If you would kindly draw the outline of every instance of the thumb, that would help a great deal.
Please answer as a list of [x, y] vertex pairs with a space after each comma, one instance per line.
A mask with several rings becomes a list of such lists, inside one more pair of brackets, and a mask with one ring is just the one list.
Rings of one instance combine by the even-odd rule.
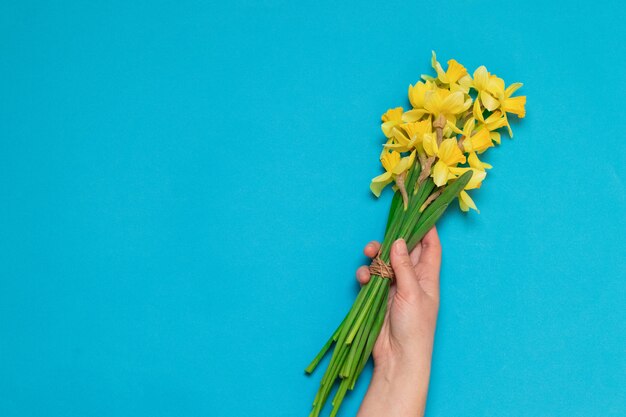
[[399, 295], [408, 300], [416, 299], [420, 292], [420, 286], [411, 260], [408, 251], [405, 241], [402, 239], [397, 239], [391, 247], [390, 259], [393, 270], [394, 270], [398, 295]]

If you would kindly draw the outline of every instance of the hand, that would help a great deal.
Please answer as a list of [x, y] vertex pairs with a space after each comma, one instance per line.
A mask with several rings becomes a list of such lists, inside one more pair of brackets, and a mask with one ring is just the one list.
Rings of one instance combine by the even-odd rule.
[[[358, 417], [381, 416], [393, 417], [408, 416], [422, 416], [424, 412], [430, 374], [430, 368], [439, 301], [439, 276], [441, 260], [441, 247], [436, 229], [432, 228], [409, 255], [405, 242], [401, 239], [393, 243], [390, 255], [391, 264], [395, 274], [395, 280], [390, 289], [388, 308], [384, 323], [373, 350], [374, 372], [370, 386], [359, 411]], [[365, 246], [364, 253], [369, 257], [374, 258], [380, 249], [380, 243], [374, 241]], [[368, 266], [362, 266], [357, 271], [357, 279], [362, 284], [366, 284], [370, 277]]]

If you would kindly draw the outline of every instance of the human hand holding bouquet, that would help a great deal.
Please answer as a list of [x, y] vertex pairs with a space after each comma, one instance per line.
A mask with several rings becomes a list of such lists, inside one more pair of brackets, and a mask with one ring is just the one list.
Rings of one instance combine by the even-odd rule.
[[[330, 363], [323, 377], [313, 405], [311, 416], [319, 415], [336, 382], [339, 386], [334, 398], [331, 416], [335, 416], [347, 391], [353, 388], [374, 348], [381, 329], [389, 324], [385, 319], [390, 300], [391, 282], [396, 278], [390, 260], [400, 255], [396, 250], [412, 251], [441, 216], [451, 202], [458, 197], [461, 210], [478, 209], [467, 191], [480, 187], [490, 166], [477, 157], [502, 139], [498, 130], [506, 126], [512, 138], [508, 112], [521, 117], [525, 116], [525, 96], [511, 97], [522, 84], [516, 83], [506, 88], [503, 80], [487, 71], [484, 66], [479, 67], [471, 77], [463, 66], [454, 60], [449, 61], [445, 72], [433, 52], [432, 65], [436, 72], [436, 77], [422, 75], [423, 80], [409, 87], [409, 99], [413, 109], [404, 112], [402, 107], [388, 110], [382, 117], [382, 128], [387, 140], [380, 158], [385, 172], [373, 179], [370, 188], [377, 197], [384, 188], [393, 182], [395, 192], [391, 205], [383, 241], [369, 268], [371, 279], [361, 289], [348, 314], [305, 371], [311, 373], [329, 349], [334, 346]], [[398, 292], [402, 286], [401, 280], [397, 279]], [[395, 255], [390, 257], [393, 243]]]
[[[422, 415], [425, 408], [436, 322], [439, 303], [439, 275], [441, 259], [441, 248], [436, 230], [433, 227], [409, 254], [403, 240], [394, 241], [390, 254], [391, 265], [395, 273], [395, 285], [390, 286], [390, 291], [387, 316], [372, 352], [375, 365], [374, 373], [366, 395], [359, 411], [358, 417], [374, 417], [385, 416], [389, 417], [406, 416], [418, 417]], [[361, 267], [357, 272], [357, 279], [364, 285], [371, 279], [368, 267]], [[380, 246], [377, 242], [372, 242], [363, 250], [367, 256], [374, 257]]]

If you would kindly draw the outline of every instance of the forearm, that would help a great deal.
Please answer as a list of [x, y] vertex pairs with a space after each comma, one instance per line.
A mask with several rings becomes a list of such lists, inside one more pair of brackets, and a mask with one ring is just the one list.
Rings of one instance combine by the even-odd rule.
[[422, 359], [411, 361], [402, 360], [390, 361], [384, 364], [376, 366], [368, 390], [358, 413], [358, 417], [423, 417], [425, 408], [430, 374], [430, 352], [426, 355], [422, 355]]

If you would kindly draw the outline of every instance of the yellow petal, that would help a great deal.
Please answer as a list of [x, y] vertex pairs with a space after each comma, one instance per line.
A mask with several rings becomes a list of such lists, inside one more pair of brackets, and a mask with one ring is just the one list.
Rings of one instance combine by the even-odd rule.
[[433, 90], [428, 91], [425, 93], [425, 97], [424, 108], [430, 113], [439, 115], [443, 100], [440, 93], [437, 89], [437, 91]]
[[397, 108], [386, 110], [388, 111], [384, 113], [381, 118], [382, 122], [397, 121], [401, 121], [401, 117], [403, 112], [403, 108], [401, 107], [397, 107]]
[[462, 211], [467, 211], [471, 208], [479, 212], [474, 202], [466, 191], [462, 191], [459, 195], [459, 201], [460, 207]]
[[409, 156], [403, 157], [401, 158], [400, 162], [396, 165], [392, 171], [393, 175], [398, 175], [407, 170], [410, 168], [414, 161], [415, 156], [415, 152], [413, 150]]
[[432, 133], [432, 124], [430, 118], [419, 122], [405, 123], [400, 126], [411, 140], [417, 139], [421, 142], [422, 136], [426, 133]]
[[453, 138], [443, 140], [439, 148], [438, 156], [442, 162], [449, 166], [454, 166], [459, 163], [463, 163], [467, 160], [458, 146], [458, 142]]
[[447, 121], [447, 125], [446, 126], [453, 132], [457, 134], [463, 134], [463, 131], [456, 126], [457, 125], [449, 121]]
[[392, 137], [393, 129], [396, 125], [400, 123], [399, 121], [390, 121], [384, 122], [381, 126], [381, 128], [383, 132], [386, 137], [390, 138]]
[[467, 74], [466, 68], [455, 60], [452, 59], [448, 61], [448, 68], [446, 72], [446, 75], [449, 83], [454, 83]]
[[464, 103], [463, 107], [461, 111], [463, 112], [470, 108], [472, 105], [472, 100], [471, 98], [467, 98]]
[[469, 90], [472, 85], [473, 81], [470, 75], [466, 75], [462, 77], [458, 80], [458, 82], [459, 88], [467, 94]]
[[422, 109], [414, 109], [406, 112], [402, 115], [402, 121], [406, 123], [416, 122], [422, 118], [427, 112], [426, 110]]
[[419, 82], [414, 85], [410, 85], [408, 91], [408, 95], [411, 105], [415, 108], [424, 108], [425, 93], [431, 89], [431, 84], [429, 83]]
[[472, 117], [468, 119], [464, 125], [462, 134], [468, 137], [471, 136], [473, 129], [474, 131], [475, 123], [475, 119]]
[[480, 105], [480, 102], [477, 98], [474, 102], [473, 111], [473, 115], [475, 119], [484, 122], [483, 111]]
[[406, 136], [402, 130], [397, 128], [397, 126], [393, 128], [392, 133], [393, 138], [397, 141], [397, 143], [405, 145], [409, 143], [410, 139]]
[[438, 186], [441, 186], [447, 183], [448, 178], [449, 174], [448, 166], [443, 162], [440, 159], [433, 168], [432, 175], [434, 183]]
[[382, 191], [392, 180], [392, 176], [390, 172], [386, 172], [378, 176], [373, 179], [370, 185], [370, 189], [375, 196], [379, 197]]
[[390, 150], [394, 150], [398, 152], [403, 152], [406, 147], [405, 145], [400, 144], [393, 141], [390, 141], [383, 145], [383, 147]]
[[492, 111], [499, 107], [500, 103], [491, 95], [485, 91], [480, 92], [480, 100], [487, 110]]
[[432, 53], [431, 64], [437, 73], [438, 77], [443, 83], [447, 83], [449, 82], [446, 76], [446, 74], [438, 61], [437, 61], [435, 52], [433, 50]]
[[456, 114], [463, 112], [465, 109], [466, 104], [464, 98], [464, 94], [459, 91], [452, 93], [445, 98], [441, 104], [441, 108], [440, 111], [447, 114], [451, 113]]
[[428, 133], [424, 135], [423, 140], [423, 145], [424, 149], [428, 156], [432, 157], [433, 156], [437, 155], [438, 151], [438, 147], [435, 134], [429, 133]]
[[493, 131], [498, 129], [506, 125], [506, 121], [503, 116], [503, 114], [500, 110], [496, 110], [486, 119], [485, 119], [484, 123], [488, 130]]
[[521, 83], [514, 83], [509, 86], [509, 88], [508, 86], [504, 92], [504, 96], [506, 97], [510, 97], [514, 92], [523, 86], [523, 84]]
[[467, 190], [471, 189], [480, 188], [481, 185], [486, 176], [486, 172], [481, 170], [472, 169], [472, 176], [468, 182], [464, 189]]
[[484, 152], [487, 148], [494, 146], [490, 136], [490, 132], [485, 128], [481, 128], [475, 135], [465, 139], [463, 143], [464, 148], [466, 152]]
[[393, 151], [389, 152], [388, 150], [383, 150], [380, 159], [382, 164], [386, 171], [390, 172], [400, 163], [401, 157], [400, 153]]
[[517, 96], [519, 97], [508, 98], [503, 101], [502, 106], [502, 110], [506, 112], [516, 114], [518, 117], [523, 118], [525, 117], [525, 112], [526, 96]]
[[468, 162], [470, 166], [471, 167], [475, 169], [483, 171], [486, 169], [491, 169], [492, 167], [491, 165], [480, 161], [476, 153], [477, 152], [470, 152], [470, 153], [468, 157]]
[[486, 89], [489, 81], [489, 74], [485, 66], [479, 66], [475, 71], [473, 75], [474, 83], [473, 81], [473, 86], [477, 91], [481, 91]]
[[508, 118], [506, 112], [504, 112], [503, 115], [503, 119], [505, 120], [505, 124], [508, 130], [510, 138], [513, 138], [513, 133], [510, 125], [508, 121]]
[[499, 98], [504, 98], [504, 80], [494, 75], [490, 75], [488, 83], [486, 89], [488, 91], [495, 96]]

